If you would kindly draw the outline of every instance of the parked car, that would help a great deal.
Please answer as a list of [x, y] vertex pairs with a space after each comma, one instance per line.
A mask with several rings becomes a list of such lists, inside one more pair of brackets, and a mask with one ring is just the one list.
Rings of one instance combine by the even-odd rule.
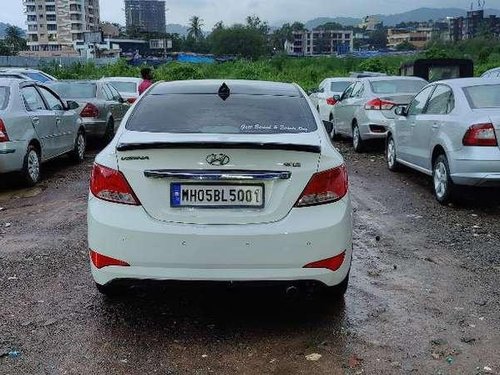
[[500, 78], [500, 67], [498, 68], [494, 68], [487, 71], [481, 75], [481, 78]]
[[56, 78], [42, 71], [34, 69], [24, 68], [0, 68], [0, 77], [9, 78], [27, 79], [36, 81], [42, 83], [53, 81], [57, 81]]
[[395, 117], [394, 110], [395, 106], [407, 105], [417, 92], [428, 83], [424, 79], [412, 77], [386, 77], [374, 77], [358, 79], [346, 89], [340, 98], [336, 97], [338, 101], [332, 108], [332, 117], [334, 125], [333, 135], [341, 135], [352, 137], [352, 144], [356, 152], [362, 152], [367, 141], [378, 139], [385, 139], [389, 125]]
[[40, 180], [41, 163], [68, 153], [74, 160], [79, 162], [83, 160], [86, 144], [84, 127], [79, 116], [72, 108], [76, 108], [76, 103], [70, 102], [64, 102], [48, 87], [33, 81], [21, 81], [17, 79], [10, 79], [0, 78], [0, 173], [19, 172], [27, 185], [34, 185]]
[[58, 81], [50, 84], [50, 87], [66, 100], [72, 100], [79, 104], [78, 112], [82, 118], [87, 134], [94, 137], [99, 137], [109, 142], [113, 137], [123, 118], [129, 107], [129, 106], [114, 87], [106, 82], [102, 81]]
[[363, 71], [359, 72], [351, 72], [350, 75], [351, 78], [363, 78], [372, 77], [387, 76], [387, 74], [379, 72]]
[[139, 86], [143, 79], [131, 77], [107, 77], [102, 79], [104, 81], [114, 86], [115, 88], [126, 101], [131, 104], [135, 102], [140, 95], [139, 90]]
[[386, 150], [388, 167], [394, 171], [402, 164], [433, 177], [435, 196], [440, 203], [447, 204], [453, 197], [456, 185], [489, 186], [500, 186], [500, 150], [497, 136], [500, 132], [500, 83], [490, 79], [472, 78], [442, 81], [426, 86], [413, 100], [407, 108], [402, 107], [397, 110], [398, 117], [388, 133]]
[[352, 255], [352, 212], [344, 160], [328, 140], [328, 135], [305, 94], [297, 85], [271, 82], [206, 80], [158, 83], [145, 93], [131, 109], [110, 146], [97, 155], [91, 177], [88, 207], [88, 236], [92, 274], [99, 290], [107, 295], [115, 293], [121, 282], [136, 282], [141, 279], [207, 281], [272, 281], [292, 285], [306, 281], [333, 288], [334, 292], [343, 294], [347, 286]]
[[347, 78], [328, 78], [321, 82], [318, 89], [311, 93], [309, 97], [318, 111], [322, 120], [332, 121], [331, 114], [331, 109], [336, 103], [335, 97], [340, 96], [345, 90], [354, 80]]

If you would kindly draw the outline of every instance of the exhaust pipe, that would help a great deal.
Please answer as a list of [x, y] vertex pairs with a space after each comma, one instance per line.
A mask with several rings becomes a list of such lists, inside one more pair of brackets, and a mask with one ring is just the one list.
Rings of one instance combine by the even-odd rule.
[[291, 287], [286, 288], [285, 293], [287, 297], [292, 298], [296, 297], [298, 294], [298, 288], [294, 286], [289, 286]]

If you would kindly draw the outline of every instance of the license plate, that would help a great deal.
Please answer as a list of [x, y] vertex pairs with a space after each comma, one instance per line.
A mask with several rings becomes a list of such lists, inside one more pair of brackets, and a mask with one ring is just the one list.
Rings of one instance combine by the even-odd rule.
[[172, 183], [170, 197], [171, 203], [171, 207], [187, 207], [210, 208], [264, 208], [265, 193], [264, 184], [230, 185], [232, 184], [208, 184], [186, 183]]

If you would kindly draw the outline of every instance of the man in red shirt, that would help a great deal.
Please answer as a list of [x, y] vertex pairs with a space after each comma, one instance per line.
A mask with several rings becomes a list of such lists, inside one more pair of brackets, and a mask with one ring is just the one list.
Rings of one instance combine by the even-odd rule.
[[142, 68], [141, 71], [141, 76], [143, 80], [140, 84], [139, 87], [139, 93], [141, 96], [144, 91], [145, 91], [153, 84], [152, 79], [152, 73], [150, 68]]

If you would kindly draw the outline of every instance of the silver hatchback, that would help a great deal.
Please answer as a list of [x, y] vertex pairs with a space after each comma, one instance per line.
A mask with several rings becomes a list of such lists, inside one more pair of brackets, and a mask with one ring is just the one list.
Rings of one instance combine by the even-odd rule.
[[401, 77], [382, 76], [376, 77], [361, 78], [347, 88], [332, 109], [332, 116], [334, 127], [333, 135], [341, 135], [352, 137], [353, 148], [357, 152], [362, 152], [365, 144], [368, 140], [385, 139], [388, 127], [394, 118], [394, 110], [395, 106], [407, 105], [414, 96], [418, 92], [428, 83], [424, 79], [413, 77]]
[[86, 145], [85, 130], [80, 117], [72, 108], [78, 107], [75, 102], [63, 102], [57, 94], [47, 87], [34, 81], [24, 81], [17, 79], [0, 79], [0, 173], [19, 172], [27, 185], [35, 185], [40, 179], [40, 163], [68, 153], [75, 161], [79, 162], [83, 160]]
[[450, 201], [453, 197], [456, 185], [487, 186], [500, 186], [500, 150], [498, 138], [500, 131], [500, 83], [496, 80], [476, 78], [440, 81], [426, 86], [413, 100], [407, 108], [402, 107], [396, 110], [398, 117], [390, 128], [387, 139], [386, 155], [389, 169], [394, 171], [402, 164], [432, 176], [435, 195], [438, 201], [444, 204]]

